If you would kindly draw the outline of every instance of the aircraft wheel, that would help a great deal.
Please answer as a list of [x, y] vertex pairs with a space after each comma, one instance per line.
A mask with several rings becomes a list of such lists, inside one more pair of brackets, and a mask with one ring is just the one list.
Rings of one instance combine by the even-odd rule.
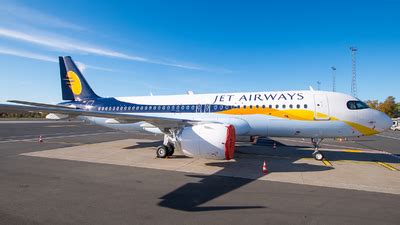
[[168, 149], [166, 146], [162, 145], [160, 146], [158, 146], [156, 152], [157, 157], [160, 158], [165, 158], [167, 157]]
[[321, 152], [317, 151], [312, 154], [315, 160], [322, 161], [324, 158], [324, 156]]

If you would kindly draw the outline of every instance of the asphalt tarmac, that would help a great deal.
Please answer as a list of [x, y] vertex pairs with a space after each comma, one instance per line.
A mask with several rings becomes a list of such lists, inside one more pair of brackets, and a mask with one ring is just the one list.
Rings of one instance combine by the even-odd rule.
[[[273, 181], [224, 176], [218, 174], [204, 175], [195, 172], [181, 172], [120, 165], [28, 156], [27, 154], [48, 150], [128, 139], [137, 139], [154, 140], [151, 145], [156, 145], [159, 137], [120, 132], [84, 123], [74, 122], [34, 122], [26, 123], [0, 122], [0, 224], [400, 224], [400, 195], [377, 192], [325, 187]], [[378, 136], [357, 138], [341, 142], [327, 139], [323, 147], [335, 149], [365, 149], [385, 151], [376, 158], [386, 163], [398, 163], [396, 155], [400, 153], [400, 133], [386, 132]], [[261, 149], [271, 149], [271, 143], [276, 142], [278, 148], [286, 148], [276, 154], [295, 154], [289, 148], [305, 147], [309, 146], [308, 140], [279, 138], [272, 140], [261, 140], [254, 155], [262, 154]], [[334, 162], [339, 159], [348, 160], [360, 159], [365, 162], [369, 157], [362, 158], [350, 152], [337, 154], [333, 151], [327, 153], [327, 158]], [[382, 177], [386, 172], [396, 176], [400, 171], [387, 171], [382, 167]], [[310, 151], [299, 151], [299, 158], [304, 156]], [[37, 138], [41, 135], [45, 142], [39, 143]], [[316, 170], [311, 172], [318, 174], [325, 171]], [[274, 153], [268, 150], [266, 154], [270, 155]], [[132, 147], [129, 151], [139, 151]], [[250, 153], [247, 157], [253, 157]]]

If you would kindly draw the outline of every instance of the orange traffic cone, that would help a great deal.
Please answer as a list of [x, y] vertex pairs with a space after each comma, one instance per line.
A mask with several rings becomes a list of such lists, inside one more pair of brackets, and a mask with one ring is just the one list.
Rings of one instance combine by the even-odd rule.
[[276, 143], [275, 141], [273, 144], [273, 149], [276, 149], [277, 148]]
[[265, 159], [262, 167], [262, 173], [267, 174], [268, 172], [267, 167]]
[[40, 143], [44, 142], [43, 141], [42, 135], [40, 135], [38, 141]]

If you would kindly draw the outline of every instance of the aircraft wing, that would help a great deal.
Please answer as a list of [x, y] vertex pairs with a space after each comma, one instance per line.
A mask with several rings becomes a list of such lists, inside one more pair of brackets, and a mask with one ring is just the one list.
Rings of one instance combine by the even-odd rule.
[[0, 104], [0, 112], [31, 112], [50, 113], [54, 113], [63, 114], [71, 116], [86, 116], [93, 117], [110, 118], [118, 120], [127, 121], [134, 123], [135, 122], [145, 121], [154, 125], [158, 127], [162, 130], [164, 128], [176, 128], [184, 126], [191, 125], [195, 124], [202, 121], [189, 120], [176, 118], [166, 117], [152, 116], [136, 114], [132, 114], [112, 112], [89, 111], [85, 110], [72, 108], [56, 105], [37, 103], [25, 102], [25, 104], [31, 104], [29, 105], [22, 105]]
[[43, 103], [39, 103], [26, 101], [14, 100], [8, 100], [7, 102], [15, 103], [25, 105], [35, 106], [44, 107], [58, 108], [65, 109], [69, 109], [74, 108], [76, 107], [72, 107], [60, 105], [56, 105]]

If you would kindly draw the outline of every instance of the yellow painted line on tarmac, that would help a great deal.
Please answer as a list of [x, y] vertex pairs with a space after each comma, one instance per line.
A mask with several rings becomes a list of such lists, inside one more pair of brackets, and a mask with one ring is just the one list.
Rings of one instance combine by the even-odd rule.
[[387, 169], [391, 170], [392, 171], [398, 171], [400, 170], [394, 167], [389, 164], [382, 162], [377, 161], [376, 163], [381, 166], [386, 168]]
[[332, 167], [333, 166], [331, 162], [324, 158], [322, 161], [326, 166], [331, 166]]
[[354, 153], [362, 153], [363, 151], [362, 150], [350, 149], [344, 149], [343, 152]]

